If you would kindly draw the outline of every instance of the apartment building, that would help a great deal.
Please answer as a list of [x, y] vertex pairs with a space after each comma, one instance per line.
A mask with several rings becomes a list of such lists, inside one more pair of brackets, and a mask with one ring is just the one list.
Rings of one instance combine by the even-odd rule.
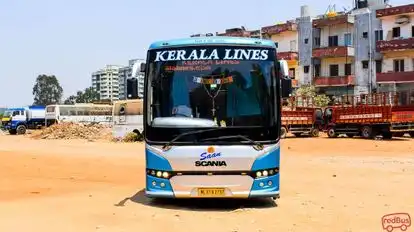
[[107, 66], [97, 71], [92, 73], [92, 88], [100, 94], [100, 99], [103, 100], [109, 100], [113, 101], [115, 100], [119, 100], [119, 70], [122, 66], [112, 65], [107, 65]]
[[397, 91], [401, 92], [409, 90], [414, 90], [414, 4], [398, 6], [376, 10], [376, 17], [381, 20], [383, 29], [375, 32], [376, 40], [376, 50], [382, 54], [382, 59], [378, 61], [378, 65], [376, 70], [377, 74], [377, 81], [380, 91]]
[[274, 41], [277, 45], [277, 51], [278, 59], [287, 61], [289, 70], [289, 75], [292, 80], [292, 86], [297, 88], [299, 80], [298, 59], [298, 37], [297, 24], [295, 20], [291, 20], [284, 23], [280, 23], [275, 25], [267, 26], [261, 28], [262, 37]]

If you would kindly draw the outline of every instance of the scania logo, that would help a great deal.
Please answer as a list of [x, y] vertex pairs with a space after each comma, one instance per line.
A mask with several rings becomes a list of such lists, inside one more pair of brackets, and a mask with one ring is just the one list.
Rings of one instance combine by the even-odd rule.
[[195, 164], [195, 166], [227, 166], [226, 162], [224, 161], [196, 161]]
[[195, 166], [227, 166], [226, 162], [224, 161], [206, 161], [208, 160], [219, 157], [221, 157], [221, 153], [219, 152], [215, 152], [215, 151], [214, 147], [209, 147], [206, 152], [201, 153], [199, 161], [197, 161], [195, 162]]

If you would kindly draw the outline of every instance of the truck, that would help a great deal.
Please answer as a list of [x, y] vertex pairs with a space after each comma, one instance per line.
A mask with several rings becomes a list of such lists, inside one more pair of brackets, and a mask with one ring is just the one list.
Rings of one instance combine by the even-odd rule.
[[365, 95], [365, 96], [355, 98], [348, 104], [340, 104], [327, 107], [324, 112], [324, 129], [330, 138], [334, 138], [341, 134], [345, 134], [349, 137], [360, 136], [364, 138], [371, 139], [381, 134], [384, 139], [390, 139], [394, 136], [398, 137], [405, 133], [409, 133], [414, 138], [414, 105], [399, 105], [397, 101], [395, 101], [397, 94], [383, 93], [377, 93], [370, 96]]
[[28, 129], [37, 129], [41, 127], [45, 126], [45, 106], [41, 106], [31, 105], [33, 106], [28, 106], [17, 108], [8, 108], [3, 115], [2, 120], [3, 128], [13, 135], [18, 134], [25, 134]]
[[146, 62], [140, 66], [140, 71], [145, 73], [143, 110], [146, 169], [145, 171], [146, 181], [145, 195], [151, 198], [271, 198], [275, 200], [279, 198], [280, 184], [280, 159], [281, 97], [291, 94], [291, 81], [288, 77], [287, 62], [277, 60], [276, 44], [272, 40], [218, 36], [210, 36], [157, 41], [150, 45], [147, 54]]
[[306, 101], [303, 105], [305, 97], [293, 96], [287, 99], [284, 99], [284, 105], [282, 108], [282, 117], [281, 138], [285, 138], [288, 133], [292, 133], [294, 136], [299, 137], [304, 134], [309, 135], [312, 137], [318, 137], [320, 132], [323, 128], [323, 108], [312, 106], [314, 105]]

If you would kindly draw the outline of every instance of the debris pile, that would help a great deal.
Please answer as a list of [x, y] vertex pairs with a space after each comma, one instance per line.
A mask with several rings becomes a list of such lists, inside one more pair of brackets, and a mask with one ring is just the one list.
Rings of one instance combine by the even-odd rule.
[[85, 124], [69, 122], [54, 124], [49, 127], [39, 130], [33, 131], [30, 137], [37, 139], [76, 139], [97, 140], [108, 140], [112, 139], [111, 128], [107, 126], [99, 124]]

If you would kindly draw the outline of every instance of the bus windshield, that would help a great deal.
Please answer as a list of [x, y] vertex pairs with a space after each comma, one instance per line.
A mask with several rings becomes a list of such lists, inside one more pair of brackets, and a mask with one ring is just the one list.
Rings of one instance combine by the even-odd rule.
[[[259, 140], [276, 140], [276, 114], [275, 105], [276, 101], [275, 86], [275, 50], [271, 48], [236, 46], [199, 46], [195, 47], [172, 48], [160, 50], [149, 51], [148, 95], [149, 107], [152, 116], [146, 120], [149, 127], [155, 118], [172, 117], [183, 117], [193, 119], [205, 119], [210, 120], [220, 127], [226, 127], [230, 130], [221, 130], [220, 135], [224, 133], [249, 134]], [[169, 140], [178, 128], [170, 129], [151, 128], [146, 132], [150, 140]], [[272, 126], [275, 132], [268, 132]], [[258, 134], [263, 134], [260, 138]]]

